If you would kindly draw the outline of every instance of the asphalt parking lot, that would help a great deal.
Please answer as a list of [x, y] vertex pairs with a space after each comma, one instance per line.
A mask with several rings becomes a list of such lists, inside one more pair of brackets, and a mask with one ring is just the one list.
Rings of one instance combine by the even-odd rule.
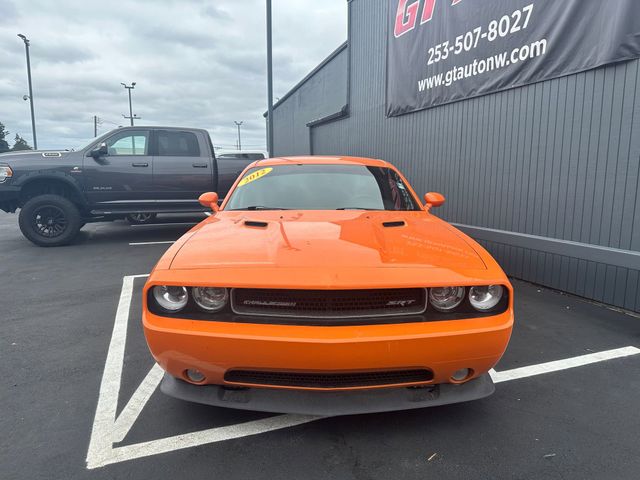
[[637, 411], [640, 394], [640, 318], [516, 280], [516, 324], [509, 350], [496, 368], [496, 394], [471, 403], [404, 412], [329, 418], [304, 417], [235, 411], [186, 403], [167, 397], [156, 389], [160, 376], [148, 352], [140, 327], [140, 292], [145, 276], [165, 249], [201, 217], [162, 217], [160, 225], [133, 227], [123, 222], [86, 225], [74, 246], [50, 249], [37, 248], [20, 236], [15, 215], [0, 214], [0, 271], [2, 282], [0, 361], [3, 383], [0, 393], [0, 479], [163, 478], [338, 478], [353, 479], [386, 478], [523, 478], [568, 479], [599, 478], [638, 479], [640, 474], [640, 418]]

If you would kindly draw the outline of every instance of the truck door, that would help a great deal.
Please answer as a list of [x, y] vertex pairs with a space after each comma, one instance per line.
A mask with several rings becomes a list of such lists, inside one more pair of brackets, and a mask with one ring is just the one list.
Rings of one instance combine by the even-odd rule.
[[[87, 197], [92, 204], [104, 204], [123, 205], [129, 203], [144, 202], [153, 198], [152, 157], [149, 153], [150, 133], [149, 129], [126, 129], [115, 133], [103, 141], [107, 146], [108, 154], [95, 158], [88, 154], [84, 157], [83, 174], [84, 187]], [[96, 145], [90, 147], [90, 151], [100, 146]]]
[[196, 133], [188, 131], [169, 129], [165, 130], [154, 130], [155, 140], [155, 152], [153, 164], [154, 188], [156, 192], [156, 198], [160, 201], [169, 201], [182, 200], [186, 204], [198, 204], [197, 200], [200, 194], [210, 191], [214, 191], [212, 159], [209, 155], [207, 145]]

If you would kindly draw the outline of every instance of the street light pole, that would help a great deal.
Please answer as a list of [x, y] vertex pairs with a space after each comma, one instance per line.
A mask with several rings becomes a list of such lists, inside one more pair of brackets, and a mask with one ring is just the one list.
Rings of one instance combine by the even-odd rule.
[[240, 127], [243, 123], [243, 121], [238, 122], [236, 121], [233, 122], [236, 124], [238, 132], [238, 141], [237, 139], [238, 146], [238, 150], [241, 150], [241, 140]]
[[273, 83], [272, 60], [272, 17], [271, 13], [272, 9], [272, 4], [271, 0], [266, 0], [266, 6], [267, 50], [267, 68], [268, 104], [267, 135], [267, 143], [268, 153], [271, 158], [274, 154], [273, 149]]
[[132, 110], [132, 103], [131, 90], [135, 88], [136, 82], [131, 82], [133, 83], [129, 86], [124, 83], [121, 82], [121, 84], [124, 88], [128, 90], [129, 108], [129, 113], [130, 113], [129, 117], [124, 117], [130, 119], [130, 125], [134, 127], [134, 118]]
[[32, 83], [30, 61], [30, 52], [29, 50], [30, 42], [23, 33], [18, 35], [23, 41], [25, 45], [26, 53], [27, 70], [28, 78], [29, 95], [31, 116], [32, 130], [34, 149], [37, 150], [37, 139], [36, 134], [35, 119], [33, 97]]

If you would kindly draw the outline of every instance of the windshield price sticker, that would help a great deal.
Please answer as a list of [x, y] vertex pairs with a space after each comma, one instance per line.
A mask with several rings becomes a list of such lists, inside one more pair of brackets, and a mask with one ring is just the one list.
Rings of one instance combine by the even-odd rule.
[[259, 179], [271, 172], [274, 168], [268, 167], [255, 171], [250, 174], [246, 176], [239, 182], [238, 187], [240, 187]]

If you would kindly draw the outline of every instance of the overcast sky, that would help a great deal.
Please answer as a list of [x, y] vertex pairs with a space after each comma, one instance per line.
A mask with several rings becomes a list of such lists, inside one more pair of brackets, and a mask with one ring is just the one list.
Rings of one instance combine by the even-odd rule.
[[[120, 82], [138, 83], [132, 92], [134, 113], [141, 117], [137, 124], [202, 127], [208, 129], [215, 145], [233, 148], [236, 142], [235, 120], [242, 121], [242, 143], [245, 148], [264, 149], [266, 143], [263, 113], [266, 109], [266, 37], [264, 0], [55, 0], [0, 0], [0, 120], [13, 135], [18, 132], [32, 145], [29, 105], [22, 97], [28, 93], [24, 44], [16, 35], [23, 32], [31, 41], [31, 58], [38, 143], [39, 148], [66, 148], [82, 146], [93, 136], [93, 114], [103, 119], [99, 134], [129, 122], [121, 117], [128, 112], [128, 97]], [[283, 95], [346, 39], [347, 0], [273, 0], [274, 56], [274, 98]]]

